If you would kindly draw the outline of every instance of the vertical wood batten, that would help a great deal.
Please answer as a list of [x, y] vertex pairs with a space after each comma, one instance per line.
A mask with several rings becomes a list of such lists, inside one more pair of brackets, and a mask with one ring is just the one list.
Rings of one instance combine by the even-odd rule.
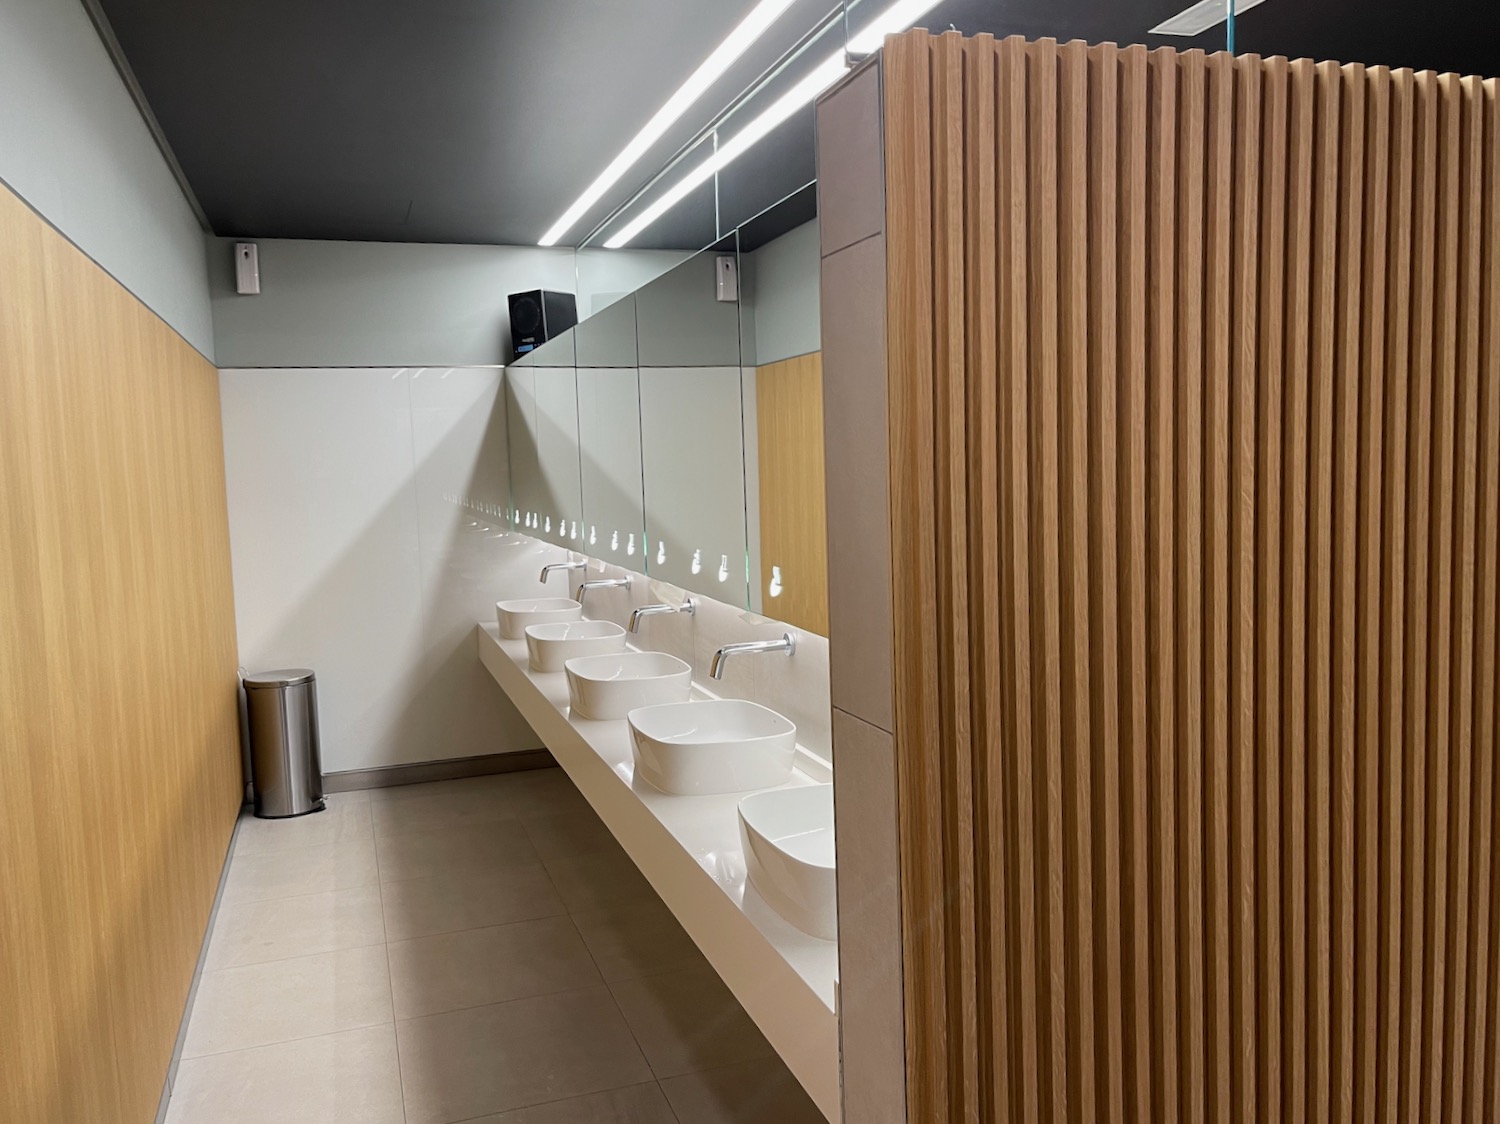
[[1342, 105], [1338, 141], [1339, 178], [1337, 323], [1333, 375], [1336, 384], [1334, 406], [1333, 553], [1329, 576], [1332, 592], [1332, 634], [1330, 747], [1333, 799], [1330, 846], [1331, 920], [1328, 955], [1331, 961], [1329, 1032], [1332, 1038], [1330, 1109], [1333, 1121], [1346, 1122], [1353, 1118], [1356, 1042], [1356, 953], [1365, 954], [1356, 940], [1355, 848], [1356, 826], [1356, 639], [1358, 624], [1357, 581], [1337, 581], [1336, 574], [1358, 575], [1359, 453], [1362, 433], [1360, 407], [1362, 283], [1363, 278], [1365, 69], [1357, 65], [1339, 69], [1334, 75]]
[[1147, 555], [1146, 477], [1147, 459], [1147, 203], [1149, 179], [1149, 57], [1144, 47], [1135, 44], [1121, 52], [1121, 162], [1118, 189], [1119, 398], [1121, 403], [1121, 431], [1118, 449], [1120, 567], [1118, 585], [1121, 610], [1120, 652], [1121, 750], [1124, 785], [1122, 826], [1127, 920], [1122, 927], [1122, 951], [1126, 964], [1124, 1001], [1127, 1013], [1123, 1063], [1127, 1077], [1127, 1120], [1150, 1121], [1156, 1096], [1153, 1070], [1153, 943], [1155, 920], [1152, 907], [1151, 769], [1148, 708]]
[[1446, 958], [1449, 984], [1444, 1004], [1442, 1113], [1445, 1119], [1458, 1119], [1462, 1110], [1462, 1086], [1464, 1078], [1471, 892], [1472, 820], [1474, 813], [1473, 768], [1473, 688], [1478, 452], [1478, 410], [1481, 213], [1483, 121], [1479, 111], [1481, 90], [1477, 79], [1463, 79], [1456, 93], [1460, 131], [1458, 240], [1456, 353], [1457, 375], [1455, 479], [1455, 537], [1451, 701], [1452, 792], [1456, 810], [1449, 823], [1452, 913]]
[[1484, 148], [1480, 158], [1481, 193], [1480, 332], [1478, 347], [1480, 371], [1480, 464], [1478, 480], [1479, 533], [1474, 691], [1475, 704], [1474, 733], [1478, 771], [1475, 819], [1475, 915], [1468, 970], [1472, 982], [1468, 997], [1466, 1071], [1463, 1094], [1465, 1120], [1477, 1122], [1486, 1118], [1489, 1043], [1492, 1033], [1492, 966], [1488, 946], [1493, 940], [1495, 890], [1492, 883], [1495, 808], [1496, 702], [1500, 682], [1497, 678], [1497, 580], [1500, 546], [1500, 251], [1500, 107], [1495, 80], [1484, 81], [1476, 97]]
[[1181, 938], [1177, 908], [1177, 802], [1174, 681], [1175, 591], [1172, 573], [1174, 501], [1174, 376], [1176, 292], [1176, 171], [1177, 53], [1162, 49], [1151, 53], [1149, 68], [1147, 262], [1152, 282], [1147, 303], [1146, 372], [1147, 455], [1146, 510], [1148, 524], [1146, 625], [1148, 665], [1148, 754], [1152, 759], [1152, 801], [1147, 812], [1154, 828], [1151, 856], [1153, 926], [1153, 1117], [1164, 1122], [1177, 1121], [1180, 1107], [1179, 970], [1178, 949]]
[[[1308, 1042], [1331, 1043], [1332, 968], [1331, 955], [1332, 842], [1330, 820], [1332, 805], [1332, 585], [1335, 451], [1334, 414], [1335, 405], [1337, 312], [1334, 281], [1338, 255], [1339, 141], [1340, 75], [1336, 64], [1321, 63], [1316, 67], [1310, 306], [1310, 361], [1305, 373], [1309, 385], [1308, 612], [1307, 765], [1308, 779]], [[1312, 1050], [1309, 1058], [1307, 1115], [1314, 1120], [1329, 1120], [1331, 1049]]]
[[1354, 901], [1358, 963], [1352, 1000], [1354, 1047], [1352, 1118], [1363, 1121], [1376, 1119], [1379, 1067], [1382, 944], [1380, 924], [1381, 849], [1381, 789], [1380, 688], [1382, 643], [1380, 605], [1382, 513], [1381, 490], [1384, 442], [1383, 352], [1385, 313], [1383, 294], [1387, 230], [1390, 90], [1388, 70], [1376, 67], [1363, 75], [1367, 89], [1362, 143], [1364, 196], [1362, 264], [1359, 334], [1359, 434], [1356, 609], [1355, 634], [1355, 828], [1356, 863]]
[[946, 742], [938, 756], [944, 806], [942, 872], [949, 909], [943, 938], [949, 993], [946, 998], [949, 1077], [949, 1120], [978, 1122], [977, 995], [965, 982], [975, 973], [976, 913], [969, 681], [967, 486], [965, 359], [965, 248], [964, 49], [962, 37], [953, 31], [933, 41], [931, 61], [932, 112], [933, 311], [936, 316], [932, 376], [933, 443], [939, 523], [948, 530], [936, 542], [938, 611], [936, 623], [938, 720]]
[[[975, 961], [978, 976], [994, 981], [989, 997], [977, 996], [977, 1108], [979, 1119], [1004, 1124], [1011, 1119], [1013, 1062], [1009, 1029], [1012, 987], [1004, 935], [1014, 916], [1009, 887], [1006, 804], [1007, 783], [1003, 758], [1001, 661], [995, 644], [972, 643], [971, 728], [974, 741], [973, 778], [976, 838], [989, 844], [975, 846], [978, 933]], [[966, 408], [968, 455], [968, 563], [973, 579], [969, 606], [971, 638], [1001, 636], [998, 430], [999, 317], [966, 317]], [[966, 300], [971, 309], [999, 309], [997, 168], [1000, 156], [997, 128], [996, 41], [982, 35], [966, 44], [964, 99], [965, 189], [967, 197], [965, 243]], [[988, 1058], [1005, 1059], [997, 1072], [986, 1073], [983, 1061]]]
[[1233, 871], [1229, 855], [1230, 726], [1230, 587], [1229, 526], [1234, 507], [1230, 481], [1233, 453], [1230, 434], [1233, 178], [1234, 66], [1232, 57], [1219, 53], [1208, 58], [1204, 282], [1204, 457], [1201, 504], [1205, 515], [1203, 569], [1204, 782], [1206, 855], [1203, 878], [1206, 919], [1205, 976], [1208, 1119], [1225, 1123], [1232, 1119], [1233, 1080], [1230, 924]]
[[1060, 513], [1058, 221], [1058, 63], [1056, 42], [1044, 40], [1028, 45], [1029, 272], [1028, 277], [1032, 433], [1030, 473], [1032, 634], [1030, 640], [1035, 689], [1032, 696], [1033, 730], [1041, 749], [1035, 800], [1046, 845], [1035, 848], [1039, 882], [1045, 897], [1039, 971], [1047, 1002], [1042, 1094], [1048, 1120], [1068, 1119], [1066, 952], [1063, 802], [1066, 798], [1063, 779]]
[[1068, 1103], [1074, 1107], [1072, 1119], [1088, 1123], [1096, 1118], [1094, 957], [1092, 812], [1093, 798], [1090, 653], [1089, 423], [1088, 94], [1088, 50], [1082, 42], [1073, 42], [1061, 47], [1059, 65], [1060, 120], [1057, 137], [1059, 161], [1059, 433], [1062, 675], [1064, 828], [1063, 858], [1068, 1024]]
[[1119, 517], [1118, 430], [1118, 226], [1117, 221], [1119, 141], [1119, 53], [1111, 46], [1088, 53], [1088, 149], [1087, 254], [1089, 263], [1087, 391], [1090, 404], [1088, 429], [1089, 561], [1091, 722], [1095, 735], [1089, 750], [1094, 781], [1092, 809], [1094, 858], [1103, 906], [1094, 915], [1094, 1001], [1100, 1029], [1095, 1038], [1100, 1118], [1113, 1124], [1125, 1120], [1124, 1059], [1124, 950], [1118, 919], [1123, 916], [1121, 852], [1122, 808], [1121, 772], [1124, 741], [1121, 728], [1117, 526]]
[[1251, 56], [1236, 60], [1233, 236], [1230, 379], [1231, 437], [1230, 460], [1232, 520], [1229, 547], [1233, 565], [1229, 619], [1231, 639], [1230, 733], [1232, 768], [1231, 828], [1232, 968], [1230, 999], [1234, 1039], [1232, 1120], [1252, 1122], [1257, 1114], [1257, 1053], [1256, 708], [1256, 578], [1258, 287], [1260, 200], [1261, 59]]
[[[889, 420], [893, 589], [936, 589], [936, 502], [930, 327], [934, 313], [930, 46], [926, 36], [908, 36], [890, 41], [884, 65], [888, 89], [902, 90], [902, 97], [885, 99], [887, 167], [895, 178], [887, 189]], [[938, 692], [935, 670], [938, 658], [935, 614], [923, 611], [918, 598], [895, 599], [892, 644], [901, 655], [894, 668], [895, 731], [903, 903], [903, 988], [908, 1024], [907, 1043], [909, 1112], [914, 1119], [940, 1118], [949, 1108], [946, 990], [935, 996], [928, 988], [947, 979], [942, 775]], [[905, 908], [907, 902], [926, 903], [926, 909]]]
[[1402, 949], [1404, 930], [1406, 790], [1405, 646], [1406, 630], [1406, 466], [1408, 457], [1410, 360], [1409, 355], [1410, 304], [1400, 297], [1410, 283], [1415, 150], [1415, 102], [1413, 76], [1408, 69], [1391, 74], [1390, 214], [1387, 265], [1384, 399], [1386, 412], [1382, 563], [1382, 634], [1383, 654], [1381, 686], [1382, 809], [1383, 833], [1381, 897], [1383, 918], [1381, 974], [1384, 981], [1380, 1013], [1382, 1076], [1376, 1107], [1386, 1122], [1400, 1120], [1405, 1025], [1403, 1001], [1407, 975]]
[[1028, 99], [1026, 44], [1016, 37], [1000, 43], [999, 89], [1002, 148], [1000, 163], [1000, 253], [1002, 345], [999, 394], [1002, 414], [1001, 508], [1004, 521], [1002, 567], [1005, 577], [1002, 620], [1009, 619], [1001, 644], [1006, 675], [1002, 690], [1009, 750], [1014, 763], [1011, 842], [1015, 854], [1016, 920], [1011, 955], [1019, 999], [1014, 1026], [1018, 1055], [1016, 1081], [1018, 1118], [1030, 1124], [1043, 1119], [1041, 997], [1038, 967], [1039, 933], [1037, 871], [1035, 860], [1035, 809], [1036, 743], [1033, 737], [1031, 702], [1033, 672], [1031, 659], [1029, 451], [1031, 427], [1028, 371], [1030, 359], [1027, 288], [1029, 272]]

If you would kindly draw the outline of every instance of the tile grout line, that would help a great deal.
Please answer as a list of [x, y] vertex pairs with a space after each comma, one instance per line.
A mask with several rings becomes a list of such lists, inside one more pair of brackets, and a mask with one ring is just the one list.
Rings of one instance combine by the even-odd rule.
[[396, 1020], [392, 1019], [329, 1030], [314, 1034], [303, 1034], [283, 1039], [210, 1052], [183, 1058], [182, 1062], [194, 1062], [301, 1042], [308, 1042], [353, 1032], [372, 1029], [387, 1025], [393, 1025]]
[[[568, 919], [595, 968], [605, 989], [636, 1046], [663, 1100], [667, 1103], [668, 1111], [681, 1123], [665, 1091], [661, 1085], [661, 1080], [650, 1060], [644, 1046], [621, 1006], [608, 979], [604, 977], [594, 953], [577, 922], [572, 910], [564, 900], [565, 915]], [[548, 879], [552, 880], [551, 871], [547, 870]], [[543, 860], [544, 871], [547, 865]], [[557, 890], [560, 900], [562, 894]], [[536, 842], [532, 840], [534, 848]], [[556, 886], [554, 881], [554, 891]]]
[[403, 1124], [407, 1124], [408, 1117], [401, 1061], [400, 1041], [395, 1009], [395, 993], [393, 975], [390, 964], [389, 949], [390, 944], [384, 909], [384, 884], [380, 876], [379, 846], [374, 837], [374, 824], [373, 807], [367, 800], [365, 806], [370, 819], [372, 838], [372, 848], [375, 854], [375, 870], [383, 939], [381, 948], [386, 967], [388, 989], [390, 994], [392, 1019], [391, 1023], [392, 1039], [396, 1056], [396, 1073], [400, 1098]]

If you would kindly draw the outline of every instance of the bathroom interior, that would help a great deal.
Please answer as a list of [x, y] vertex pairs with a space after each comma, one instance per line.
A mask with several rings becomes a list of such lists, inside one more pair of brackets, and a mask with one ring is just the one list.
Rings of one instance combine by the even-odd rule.
[[[0, 1120], [32, 1124], [739, 1124], [1500, 1119], [1500, 732], [1500, 85], [1494, 43], [1464, 6], [1273, 0], [749, 0], [615, 4], [196, 4], [183, 0], [0, 0]], [[301, 698], [303, 790], [287, 799], [265, 746], [298, 742], [272, 699]]]

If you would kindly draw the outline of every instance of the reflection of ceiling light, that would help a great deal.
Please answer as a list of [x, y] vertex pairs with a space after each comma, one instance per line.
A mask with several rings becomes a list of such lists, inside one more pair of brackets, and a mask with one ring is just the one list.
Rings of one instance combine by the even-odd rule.
[[[640, 214], [604, 243], [606, 249], [624, 246], [695, 189], [732, 162], [839, 79], [846, 72], [846, 55], [842, 49], [824, 60], [811, 72], [725, 143], [720, 144], [716, 152], [681, 179]], [[849, 42], [851, 53], [867, 53], [879, 47], [886, 36], [903, 30], [936, 4], [938, 0], [897, 0]]]
[[868, 55], [881, 48], [886, 36], [904, 31], [936, 5], [937, 0], [899, 0], [848, 41], [848, 52], [855, 55]]
[[647, 151], [666, 131], [791, 5], [794, 0], [761, 0], [688, 78], [541, 239], [538, 245], [553, 246]]
[[[1229, 15], [1228, 0], [1201, 0], [1195, 4], [1161, 22], [1150, 30], [1151, 34], [1186, 36], [1195, 36], [1225, 21]], [[1235, 15], [1239, 14], [1265, 1], [1263, 0], [1235, 0]]]

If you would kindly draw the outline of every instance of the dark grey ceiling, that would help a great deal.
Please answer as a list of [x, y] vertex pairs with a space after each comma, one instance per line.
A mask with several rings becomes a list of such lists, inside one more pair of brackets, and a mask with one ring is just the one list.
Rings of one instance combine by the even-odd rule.
[[[532, 244], [750, 7], [751, 0], [427, 0], [97, 0], [215, 233], [226, 236]], [[1270, 0], [1239, 18], [1239, 50], [1495, 74], [1497, 49], [1494, 5], [1448, 0]], [[1185, 0], [947, 0], [922, 21], [930, 28], [1222, 48], [1222, 28], [1195, 41], [1152, 39], [1144, 31], [1187, 4]], [[565, 241], [580, 237], [633, 192], [718, 110], [835, 5], [835, 0], [797, 0], [778, 24], [656, 147]], [[748, 218], [812, 179], [811, 114], [808, 110], [728, 170], [719, 190], [717, 222], [723, 228]], [[713, 239], [716, 219], [714, 191], [706, 184], [635, 244], [697, 249]], [[865, 0], [860, 8], [873, 13], [885, 0]]]

